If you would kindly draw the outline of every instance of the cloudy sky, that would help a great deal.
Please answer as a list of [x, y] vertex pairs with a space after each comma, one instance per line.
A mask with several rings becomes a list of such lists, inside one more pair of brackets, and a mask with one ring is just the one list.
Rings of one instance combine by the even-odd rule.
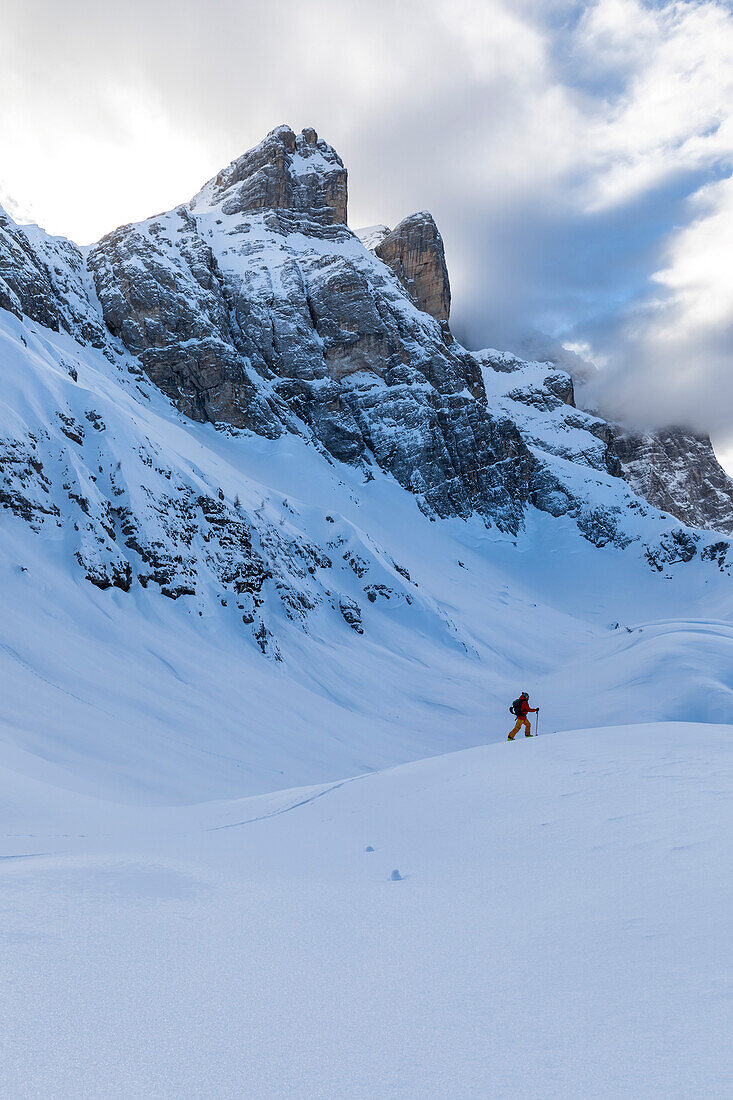
[[147, 216], [189, 198], [205, 180], [280, 123], [313, 127], [339, 150], [350, 171], [350, 224], [395, 223], [412, 210], [430, 208], [443, 232], [454, 288], [453, 330], [468, 346], [541, 347], [545, 333], [600, 365], [592, 396], [605, 410], [660, 423], [682, 421], [709, 432], [733, 469], [733, 5], [726, 0], [304, 0], [117, 0], [3, 0], [0, 10], [0, 201], [11, 213], [86, 244], [120, 223]]

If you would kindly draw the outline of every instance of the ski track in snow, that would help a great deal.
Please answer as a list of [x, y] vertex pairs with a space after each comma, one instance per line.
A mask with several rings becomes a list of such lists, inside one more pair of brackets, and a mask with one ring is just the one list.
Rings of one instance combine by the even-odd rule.
[[210, 831], [235, 828], [261, 821], [284, 814], [289, 813], [297, 809], [310, 805], [336, 790], [365, 777], [366, 776], [356, 776], [330, 786], [311, 796], [279, 808], [262, 815], [237, 822], [211, 827]]

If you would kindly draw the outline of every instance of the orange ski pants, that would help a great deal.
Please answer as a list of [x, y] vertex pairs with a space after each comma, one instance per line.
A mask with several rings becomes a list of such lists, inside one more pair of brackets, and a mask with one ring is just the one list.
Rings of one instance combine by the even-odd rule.
[[525, 728], [525, 736], [530, 735], [531, 731], [530, 723], [527, 717], [520, 717], [512, 731], [510, 732], [509, 736], [512, 740], [523, 724]]

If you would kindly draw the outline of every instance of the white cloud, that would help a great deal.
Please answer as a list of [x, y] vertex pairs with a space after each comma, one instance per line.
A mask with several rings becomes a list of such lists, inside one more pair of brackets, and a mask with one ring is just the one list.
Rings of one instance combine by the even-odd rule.
[[667, 254], [667, 266], [654, 275], [655, 281], [668, 290], [671, 295], [664, 309], [665, 322], [658, 327], [658, 335], [664, 340], [700, 339], [730, 327], [733, 320], [733, 177], [700, 188], [689, 204], [695, 216], [690, 224], [677, 230], [670, 239]]
[[634, 417], [660, 424], [680, 422], [715, 435], [728, 463], [733, 444], [733, 269], [730, 258], [733, 253], [733, 177], [702, 187], [688, 202], [691, 221], [670, 234], [664, 255], [664, 266], [652, 276], [660, 291], [641, 304], [631, 318], [617, 352], [616, 368], [594, 379], [594, 398], [621, 417]]
[[587, 7], [581, 18], [575, 35], [574, 58], [583, 76], [597, 78], [601, 75], [617, 80], [619, 76], [625, 78], [639, 72], [655, 47], [659, 37], [659, 21], [655, 13], [642, 5], [636, 0], [600, 0]]
[[608, 103], [601, 103], [588, 131], [590, 163], [596, 162], [596, 170], [587, 181], [589, 206], [593, 209], [628, 201], [681, 172], [703, 168], [718, 161], [733, 163], [733, 16], [728, 6], [713, 0], [702, 2], [670, 3], [651, 9], [637, 0], [599, 0], [581, 24], [580, 47], [587, 61], [595, 57], [600, 64], [618, 63], [626, 83]]
[[[0, 117], [5, 182], [15, 194], [28, 187], [35, 207], [49, 211], [56, 228], [64, 213], [87, 236], [106, 214], [106, 229], [122, 217], [136, 216], [144, 189], [154, 201], [176, 188], [182, 198], [196, 163], [199, 181], [279, 122], [302, 114], [334, 141], [418, 125], [431, 171], [446, 175], [446, 152], [459, 158], [465, 187], [502, 192], [551, 186], [572, 175], [590, 209], [621, 203], [655, 186], [668, 175], [733, 156], [733, 17], [724, 0], [676, 0], [652, 6], [639, 0], [597, 0], [586, 5], [574, 30], [560, 19], [580, 6], [570, 0], [540, 5], [497, 0], [372, 0], [368, 13], [354, 0], [314, 0], [310, 5], [276, 0], [266, 6], [229, 0], [206, 4], [201, 0], [133, 0], [124, 7], [87, 0], [5, 0], [0, 95], [15, 108]], [[611, 90], [583, 91], [573, 79], [586, 73], [610, 78]], [[559, 43], [572, 61], [562, 73], [553, 61]]]

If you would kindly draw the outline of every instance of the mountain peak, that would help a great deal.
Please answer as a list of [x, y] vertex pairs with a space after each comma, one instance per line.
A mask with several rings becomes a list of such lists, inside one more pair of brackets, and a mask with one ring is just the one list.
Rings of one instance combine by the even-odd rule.
[[347, 172], [341, 159], [334, 149], [319, 137], [315, 128], [306, 127], [298, 135], [287, 125], [283, 124], [270, 131], [263, 141], [236, 159], [209, 182], [193, 202], [194, 208], [200, 201], [221, 203], [224, 213], [250, 213], [260, 210], [273, 209], [288, 210], [324, 225], [345, 224], [347, 217]]

